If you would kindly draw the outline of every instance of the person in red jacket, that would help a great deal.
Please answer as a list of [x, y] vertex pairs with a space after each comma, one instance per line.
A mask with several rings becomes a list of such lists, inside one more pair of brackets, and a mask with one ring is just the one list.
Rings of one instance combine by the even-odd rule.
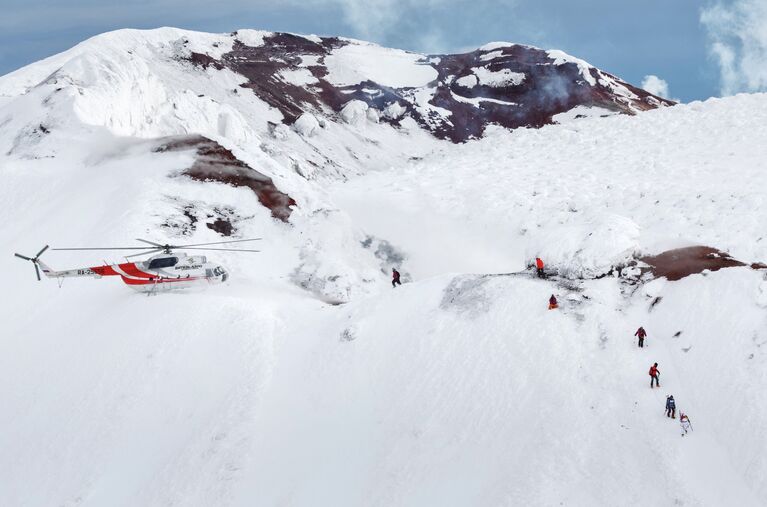
[[647, 334], [643, 327], [640, 326], [637, 331], [636, 331], [634, 336], [638, 336], [638, 347], [643, 348], [644, 340]]
[[654, 363], [654, 365], [650, 367], [649, 374], [651, 377], [651, 388], [653, 388], [653, 382], [655, 382], [657, 388], [658, 386], [659, 388], [659, 376], [658, 363]]
[[558, 308], [558, 303], [556, 297], [552, 294], [549, 300], [549, 310]]
[[392, 268], [392, 286], [394, 289], [397, 285], [401, 285], [400, 277], [400, 273], [394, 268]]
[[544, 264], [541, 258], [537, 257], [536, 256], [535, 262], [536, 266], [537, 274], [541, 279], [545, 276], [544, 271]]

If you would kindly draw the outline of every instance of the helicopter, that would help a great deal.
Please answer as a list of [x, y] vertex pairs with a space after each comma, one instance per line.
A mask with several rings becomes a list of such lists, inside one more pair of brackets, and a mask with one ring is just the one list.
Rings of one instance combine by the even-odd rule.
[[48, 244], [33, 257], [14, 253], [16, 257], [33, 262], [38, 280], [41, 281], [40, 270], [46, 277], [58, 279], [60, 286], [64, 278], [75, 277], [89, 277], [100, 278], [106, 276], [119, 276], [126, 285], [135, 290], [149, 294], [209, 285], [225, 282], [230, 276], [223, 266], [208, 261], [205, 255], [190, 255], [184, 252], [173, 252], [179, 250], [229, 251], [240, 252], [259, 252], [259, 250], [245, 249], [220, 248], [212, 245], [223, 245], [261, 240], [261, 238], [243, 239], [208, 243], [180, 245], [161, 244], [147, 240], [135, 239], [150, 246], [63, 248], [51, 248], [58, 251], [117, 250], [141, 250], [143, 251], [126, 256], [126, 260], [132, 257], [154, 254], [146, 260], [80, 268], [58, 271], [51, 268], [40, 259], [41, 255], [49, 249]]

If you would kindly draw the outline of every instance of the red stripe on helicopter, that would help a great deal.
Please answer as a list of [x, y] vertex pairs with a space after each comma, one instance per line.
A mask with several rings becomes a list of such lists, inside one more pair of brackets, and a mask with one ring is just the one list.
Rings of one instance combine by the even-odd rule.
[[159, 276], [155, 274], [150, 274], [142, 271], [138, 269], [134, 263], [124, 263], [118, 265], [118, 268], [126, 275], [134, 277], [143, 278], [156, 278]]
[[120, 274], [114, 270], [111, 266], [107, 265], [105, 266], [101, 266], [93, 267], [89, 268], [95, 273], [100, 276], [116, 276]]

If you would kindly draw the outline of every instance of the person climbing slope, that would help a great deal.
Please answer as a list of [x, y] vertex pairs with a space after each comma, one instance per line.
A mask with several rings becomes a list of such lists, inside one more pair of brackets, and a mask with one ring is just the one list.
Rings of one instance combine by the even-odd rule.
[[651, 377], [651, 389], [653, 386], [653, 382], [655, 382], [656, 386], [659, 387], [659, 376], [658, 363], [654, 363], [654, 365], [650, 367], [649, 374]]
[[687, 431], [692, 429], [691, 424], [691, 423], [688, 416], [682, 412], [680, 410], [680, 418], [681, 432], [682, 430], [681, 436], [683, 437], [689, 432]]
[[536, 256], [535, 263], [538, 277], [543, 278], [545, 277], [544, 268], [544, 264], [541, 258], [537, 257]]
[[673, 395], [668, 395], [666, 401], [666, 416], [675, 419], [675, 401]]
[[401, 281], [400, 280], [400, 273], [395, 269], [397, 268], [392, 268], [392, 286], [393, 288], [397, 286], [398, 285], [402, 285]]
[[549, 300], [549, 310], [558, 308], [558, 302], [555, 296], [552, 294]]
[[640, 326], [636, 332], [634, 336], [638, 336], [638, 347], [643, 348], [644, 340], [647, 334], [643, 327]]

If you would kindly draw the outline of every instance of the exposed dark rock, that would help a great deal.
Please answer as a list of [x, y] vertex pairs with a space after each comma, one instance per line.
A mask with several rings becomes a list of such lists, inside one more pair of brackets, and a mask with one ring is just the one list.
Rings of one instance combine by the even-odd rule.
[[217, 218], [212, 222], [206, 223], [206, 226], [210, 229], [224, 236], [232, 236], [234, 229], [233, 224], [229, 220], [222, 218]]
[[179, 214], [166, 217], [160, 225], [175, 236], [190, 236], [196, 231], [198, 223], [202, 222], [210, 229], [226, 237], [234, 236], [237, 232], [237, 225], [240, 221], [252, 218], [252, 216], [240, 216], [233, 207], [213, 205], [198, 201], [187, 201], [171, 196], [166, 196], [170, 201], [174, 202]]
[[208, 228], [224, 236], [234, 236], [237, 232], [237, 225], [240, 221], [254, 218], [239, 215], [234, 208], [228, 206], [212, 205], [198, 201], [188, 201], [171, 196], [166, 197], [175, 204], [178, 214], [166, 217], [160, 225], [174, 236], [190, 236], [197, 230], [197, 226], [201, 221]]
[[716, 271], [722, 268], [745, 266], [745, 264], [732, 258], [728, 254], [711, 247], [695, 246], [667, 251], [654, 256], [641, 257], [640, 260], [650, 266], [650, 271], [654, 277], [665, 277], [672, 282], [693, 274], [697, 274], [707, 271]]
[[198, 220], [194, 213], [193, 214], [194, 209], [194, 205], [188, 205], [183, 207], [183, 214], [185, 218], [189, 220], [189, 225], [192, 231], [196, 228], [196, 224]]
[[213, 58], [206, 54], [196, 53], [191, 53], [190, 61], [194, 64], [204, 68], [212, 67], [218, 70], [224, 69], [223, 65]]
[[196, 210], [197, 205], [191, 202], [182, 200], [176, 197], [170, 196], [165, 196], [168, 200], [172, 201], [179, 212], [179, 214], [168, 216], [160, 223], [160, 227], [165, 228], [172, 236], [190, 236], [196, 229], [196, 225], [198, 221]]
[[[275, 33], [265, 37], [263, 45], [252, 48], [235, 39], [232, 50], [218, 59], [194, 52], [187, 60], [202, 68], [230, 69], [249, 80], [242, 85], [282, 113], [286, 124], [292, 124], [305, 111], [340, 111], [349, 100], [360, 100], [382, 112], [390, 104], [397, 103], [404, 108], [404, 115], [409, 116], [437, 137], [459, 142], [482, 136], [487, 125], [496, 124], [509, 128], [542, 126], [553, 122], [553, 116], [579, 106], [593, 106], [620, 113], [629, 114], [675, 103], [648, 93], [596, 68], [582, 68], [574, 62], [558, 63], [544, 50], [524, 45], [510, 45], [461, 54], [425, 56], [420, 63], [433, 67], [439, 76], [426, 86], [430, 96], [427, 108], [416, 97], [414, 92], [423, 88], [394, 88], [368, 81], [349, 86], [335, 86], [326, 80], [328, 71], [323, 60], [334, 50], [352, 42], [336, 38], [323, 38], [316, 40], [285, 33]], [[280, 77], [281, 70], [307, 69], [317, 79], [317, 83], [307, 86], [290, 83]], [[524, 79], [489, 83], [477, 78], [475, 69], [496, 74], [500, 72], [524, 74]], [[401, 117], [380, 119], [397, 126]], [[305, 57], [312, 57], [316, 63], [302, 67]]]
[[214, 141], [203, 136], [197, 135], [171, 137], [164, 139], [154, 151], [161, 152], [192, 150], [196, 150], [196, 157], [192, 166], [180, 173], [198, 181], [213, 181], [239, 187], [243, 186], [251, 189], [256, 195], [260, 203], [270, 209], [274, 218], [287, 222], [292, 211], [291, 207], [296, 205], [295, 201], [288, 195], [279, 190], [271, 179], [254, 169], [235, 157], [233, 153]]

